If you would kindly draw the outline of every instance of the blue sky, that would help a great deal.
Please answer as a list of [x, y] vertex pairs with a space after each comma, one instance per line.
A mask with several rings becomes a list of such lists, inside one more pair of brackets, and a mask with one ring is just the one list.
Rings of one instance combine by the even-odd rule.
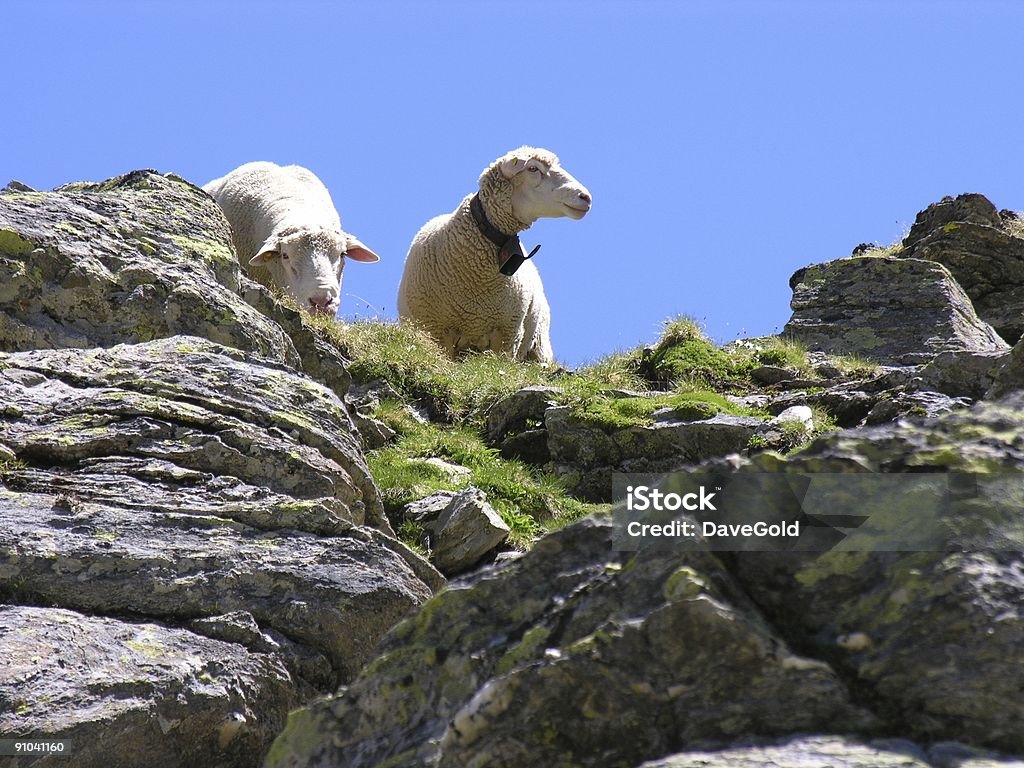
[[583, 221], [543, 220], [523, 235], [524, 244], [544, 244], [536, 259], [551, 307], [554, 354], [570, 366], [655, 338], [664, 318], [683, 313], [699, 319], [717, 342], [780, 331], [790, 315], [788, 277], [798, 267], [847, 255], [861, 241], [891, 242], [903, 236], [918, 210], [946, 195], [980, 191], [1001, 208], [1024, 209], [1024, 146], [1021, 85], [1024, 3], [1007, 0], [791, 1], [573, 0], [312, 2], [4, 0], [3, 120], [0, 129], [0, 185], [15, 178], [43, 190], [73, 180], [99, 180], [140, 167], [175, 172], [200, 185], [249, 160], [305, 164], [330, 188], [345, 226], [381, 255], [378, 265], [348, 264], [341, 315], [396, 317], [395, 298], [407, 247], [421, 224], [454, 208], [492, 159], [523, 143], [551, 148], [594, 195], [594, 208]]

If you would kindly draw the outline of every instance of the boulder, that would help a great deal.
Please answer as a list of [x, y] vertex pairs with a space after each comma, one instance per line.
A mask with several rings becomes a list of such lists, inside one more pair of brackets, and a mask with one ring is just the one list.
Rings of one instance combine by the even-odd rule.
[[487, 414], [487, 439], [492, 444], [497, 444], [511, 432], [521, 432], [531, 427], [535, 427], [543, 423], [545, 411], [556, 404], [562, 391], [554, 387], [537, 385], [525, 387], [503, 398], [492, 405]]
[[510, 530], [498, 514], [486, 501], [486, 494], [478, 488], [470, 487], [457, 492], [439, 492], [413, 502], [406, 506], [404, 517], [421, 523], [427, 535], [431, 561], [446, 576], [456, 575], [469, 569], [505, 541]]
[[[803, 496], [804, 507], [819, 483], [854, 472], [876, 473], [864, 480], [914, 491], [903, 495], [868, 496], [851, 483], [848, 512], [868, 518], [863, 531], [880, 536], [878, 547], [821, 553], [777, 552], [736, 553], [731, 569], [775, 627], [784, 627], [787, 642], [831, 663], [844, 679], [856, 683], [859, 701], [889, 724], [889, 731], [920, 740], [952, 738], [990, 748], [1024, 753], [1024, 697], [1024, 618], [1019, 609], [1024, 602], [1024, 538], [1021, 533], [1020, 510], [1024, 502], [1024, 394], [981, 404], [932, 419], [911, 420], [823, 436], [784, 463], [763, 454], [740, 467], [740, 473], [776, 472], [809, 484]], [[781, 495], [769, 514], [790, 520], [802, 512], [799, 498]], [[892, 546], [906, 537], [923, 544]], [[936, 482], [950, 490], [935, 498]], [[724, 473], [735, 471], [732, 464], [721, 466]], [[835, 514], [847, 508], [832, 505]]]
[[989, 750], [983, 750], [952, 742], [943, 742], [927, 747], [896, 738], [864, 740], [831, 735], [793, 737], [771, 742], [758, 739], [727, 747], [686, 752], [643, 764], [640, 768], [1024, 768], [1024, 762]]
[[0, 519], [0, 602], [21, 606], [1, 608], [0, 647], [19, 664], [0, 675], [0, 700], [22, 703], [0, 715], [0, 735], [70, 738], [77, 746], [74, 765], [160, 765], [250, 766], [258, 763], [290, 707], [353, 678], [387, 630], [445, 583], [439, 572], [393, 537], [343, 398], [350, 383], [343, 359], [324, 331], [240, 274], [222, 212], [203, 191], [176, 177], [142, 170], [104, 182], [71, 184], [44, 194], [17, 184], [0, 193]]
[[904, 240], [901, 257], [930, 260], [942, 264], [948, 269], [970, 298], [979, 317], [995, 328], [1002, 338], [1011, 344], [1016, 343], [1024, 333], [1024, 229], [1017, 213], [999, 210], [981, 194], [962, 194], [955, 198], [947, 197], [919, 212], [910, 231]]
[[990, 399], [1004, 396], [1012, 392], [1024, 390], [1024, 338], [1015, 345], [1015, 346], [1000, 368], [993, 372], [994, 381], [987, 395]]
[[800, 736], [766, 743], [745, 744], [717, 749], [695, 750], [644, 763], [637, 768], [936, 768], [923, 748], [908, 741], [891, 739], [871, 742], [837, 736]]
[[[459, 588], [441, 593], [385, 638], [379, 658], [340, 696], [323, 699], [294, 714], [268, 757], [267, 766], [376, 765], [509, 768], [526, 765], [621, 766], [754, 765], [969, 765], [986, 766], [984, 749], [1023, 753], [1024, 625], [1024, 572], [1019, 511], [1024, 495], [1024, 395], [931, 419], [851, 430], [820, 438], [788, 460], [772, 454], [707, 462], [700, 474], [795, 487], [823, 478], [882, 479], [891, 486], [945, 483], [953, 492], [938, 508], [919, 510], [942, 537], [921, 549], [741, 551], [715, 556], [701, 547], [640, 542], [636, 552], [618, 551], [610, 518], [593, 516], [545, 537], [525, 556], [469, 577]], [[864, 513], [877, 525], [916, 519], [921, 496], [850, 498], [876, 505]], [[789, 492], [754, 496], [767, 520], [802, 514], [808, 495]], [[971, 747], [922, 746], [939, 739], [960, 741]], [[903, 738], [869, 742], [879, 733]], [[750, 735], [783, 740], [750, 743]], [[845, 733], [846, 738], [794, 734]], [[709, 742], [727, 751], [707, 754]]]
[[1010, 349], [992, 328], [978, 317], [967, 295], [945, 267], [937, 263], [920, 259], [864, 256], [838, 260], [802, 268], [791, 277], [793, 315], [785, 327], [784, 333], [806, 344], [812, 350], [834, 354], [858, 355], [883, 364], [901, 365], [926, 363], [942, 352], [1002, 353]]
[[667, 471], [686, 464], [741, 451], [762, 422], [759, 418], [720, 414], [694, 421], [683, 421], [671, 418], [648, 425], [635, 425], [612, 430], [576, 419], [568, 406], [550, 407], [544, 414], [550, 457], [555, 471], [566, 479], [576, 494], [590, 501], [606, 502], [611, 500], [611, 475], [615, 472], [645, 473]]
[[71, 183], [51, 192], [0, 191], [0, 350], [13, 351], [64, 347], [89, 348], [182, 335], [198, 336], [284, 363], [299, 365], [299, 356], [289, 335], [277, 324], [259, 313], [238, 295], [241, 274], [231, 246], [230, 230], [219, 208], [209, 196], [183, 179], [150, 171], [137, 171], [99, 183]]
[[102, 350], [45, 350], [0, 355], [0, 440], [24, 464], [3, 471], [0, 504], [5, 525], [0, 532], [0, 581], [36, 604], [59, 606], [98, 615], [133, 615], [174, 623], [244, 611], [253, 616], [259, 628], [290, 639], [277, 653], [300, 683], [322, 690], [348, 678], [366, 661], [376, 640], [407, 611], [424, 600], [443, 582], [430, 566], [390, 536], [381, 503], [339, 399], [326, 387], [295, 373], [199, 338], [174, 337]]
[[940, 353], [921, 369], [919, 386], [924, 389], [945, 394], [954, 397], [965, 397], [973, 399], [981, 399], [991, 389], [997, 376], [1010, 357], [1010, 351], [948, 351]]
[[826, 665], [792, 650], [748, 603], [716, 559], [703, 552], [613, 552], [610, 518], [589, 518], [546, 537], [519, 559], [468, 577], [458, 588], [443, 592], [391, 633], [381, 648], [382, 656], [340, 696], [321, 700], [294, 714], [268, 756], [267, 767], [328, 765], [369, 766], [381, 765], [508, 768], [537, 765], [630, 766], [674, 751], [681, 744], [708, 738], [734, 738], [747, 732], [848, 731], [869, 726], [873, 718], [851, 702], [848, 690]]
[[[160, 624], [90, 616], [64, 609], [0, 605], [0, 652], [5, 660], [0, 669], [0, 733], [5, 738], [71, 741], [66, 754], [32, 763], [38, 765], [72, 765], [78, 768], [129, 768], [142, 764], [164, 768], [187, 768], [198, 765], [258, 765], [268, 742], [282, 728], [290, 708], [298, 703], [292, 678], [275, 655], [249, 651], [238, 643], [214, 640], [189, 631]], [[4, 765], [21, 765], [20, 761], [10, 758]]]

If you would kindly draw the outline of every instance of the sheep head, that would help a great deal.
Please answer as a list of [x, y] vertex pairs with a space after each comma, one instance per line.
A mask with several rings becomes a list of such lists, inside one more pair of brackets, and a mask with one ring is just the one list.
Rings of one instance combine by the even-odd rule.
[[522, 147], [503, 156], [487, 170], [481, 180], [482, 187], [486, 176], [490, 175], [492, 181], [503, 180], [511, 187], [511, 207], [514, 217], [527, 225], [543, 217], [568, 217], [581, 220], [590, 209], [593, 200], [588, 190], [576, 179], [561, 167], [557, 156], [547, 150], [528, 147]]
[[300, 306], [316, 313], [335, 314], [339, 307], [345, 257], [364, 262], [376, 262], [380, 258], [356, 238], [344, 232], [329, 230], [311, 230], [303, 228], [289, 227], [275, 232], [266, 240], [249, 262], [250, 267], [262, 267], [266, 269], [272, 281], [295, 299]]

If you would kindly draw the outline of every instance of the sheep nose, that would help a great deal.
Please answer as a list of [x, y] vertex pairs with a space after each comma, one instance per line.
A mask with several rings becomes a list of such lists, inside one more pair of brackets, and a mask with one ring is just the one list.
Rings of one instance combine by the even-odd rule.
[[329, 293], [319, 293], [309, 298], [310, 309], [315, 313], [321, 313], [325, 314], [330, 313], [334, 302], [334, 296]]
[[577, 192], [577, 197], [582, 201], [588, 204], [592, 204], [592, 198], [589, 192], [584, 190]]

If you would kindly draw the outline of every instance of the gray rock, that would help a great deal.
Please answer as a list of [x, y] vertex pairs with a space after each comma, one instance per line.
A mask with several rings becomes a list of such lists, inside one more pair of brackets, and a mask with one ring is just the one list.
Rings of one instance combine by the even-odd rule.
[[778, 426], [788, 424], [800, 424], [808, 435], [814, 426], [814, 416], [812, 410], [806, 406], [793, 406], [786, 409], [771, 419], [768, 424], [772, 426]]
[[549, 408], [544, 415], [551, 461], [555, 471], [568, 481], [576, 494], [590, 501], [607, 502], [611, 497], [611, 475], [615, 472], [644, 473], [666, 471], [688, 464], [741, 451], [762, 421], [758, 418], [720, 414], [698, 421], [664, 420], [648, 426], [641, 425], [631, 426], [609, 432], [601, 427], [576, 420], [567, 406]]
[[[827, 477], [842, 472], [905, 473], [907, 482], [962, 477], [970, 482], [931, 513], [914, 494], [876, 499], [871, 507], [862, 493], [850, 500], [850, 510], [870, 517], [872, 528], [934, 514], [915, 528], [894, 530], [893, 540], [918, 530], [941, 537], [914, 551], [838, 551], [822, 553], [737, 553], [731, 569], [776, 627], [785, 627], [786, 640], [817, 657], [831, 660], [844, 679], [856, 681], [861, 701], [902, 735], [919, 740], [953, 738], [986, 747], [1024, 753], [1024, 700], [1019, 693], [1024, 685], [1024, 620], [1018, 608], [1024, 603], [1024, 561], [1019, 514], [1010, 511], [1024, 503], [1024, 395], [1012, 399], [979, 405], [930, 420], [917, 420], [838, 433], [818, 439], [786, 462], [761, 456], [740, 467], [741, 472], [782, 472], [788, 477]], [[799, 500], [779, 496], [770, 515], [800, 514]], [[854, 634], [867, 642], [849, 642]]]
[[[121, 345], [105, 350], [43, 350], [0, 356], [0, 364], [22, 371], [16, 378], [0, 377], [0, 399], [8, 404], [4, 421], [0, 422], [0, 438], [24, 460], [75, 467], [79, 461], [141, 459], [136, 464], [171, 462], [177, 472], [208, 472], [247, 487], [276, 492], [278, 502], [299, 501], [292, 521], [309, 530], [336, 532], [343, 526], [369, 524], [389, 531], [379, 496], [353, 434], [351, 423], [341, 401], [321, 384], [264, 360], [198, 338], [175, 337], [134, 345]], [[237, 505], [247, 524], [278, 528], [260, 514], [280, 515], [271, 505]], [[24, 371], [39, 378], [26, 387]]]
[[551, 456], [548, 444], [548, 434], [546, 429], [529, 429], [510, 435], [501, 441], [498, 447], [501, 457], [509, 459], [517, 459], [536, 466], [543, 466], [551, 460]]
[[689, 751], [642, 764], [639, 768], [934, 768], [923, 749], [909, 742], [878, 741], [868, 742], [837, 736], [800, 736], [768, 743], [746, 744], [711, 750]]
[[954, 397], [981, 398], [992, 388], [996, 375], [1009, 358], [1010, 351], [949, 351], [941, 353], [923, 367], [919, 374], [922, 387]]
[[[89, 616], [69, 610], [1, 605], [0, 610], [0, 701], [0, 737], [71, 741], [70, 755], [42, 759], [33, 765], [72, 765], [78, 768], [127, 768], [140, 765], [179, 768], [201, 765], [238, 766], [258, 764], [273, 736], [283, 727], [289, 709], [298, 703], [289, 674], [276, 656], [250, 652], [238, 644], [209, 639], [185, 630], [150, 622], [140, 623]], [[5, 765], [21, 765], [20, 761], [9, 757]]]
[[814, 427], [813, 411], [806, 405], [795, 405], [787, 408], [776, 416], [756, 428], [748, 444], [748, 450], [773, 450], [781, 452], [787, 452], [806, 442], [811, 437]]
[[289, 364], [299, 365], [299, 356], [291, 339], [280, 326], [261, 315], [238, 296], [240, 270], [230, 245], [230, 230], [215, 202], [201, 190], [178, 178], [148, 171], [136, 171], [104, 182], [66, 185], [52, 192], [0, 191], [0, 350], [17, 351], [40, 348], [85, 348], [148, 340], [182, 334], [197, 336]]
[[498, 401], [489, 409], [487, 417], [487, 439], [493, 445], [497, 444], [511, 432], [520, 432], [529, 428], [532, 423], [534, 427], [543, 423], [545, 411], [556, 404], [561, 391], [554, 387], [537, 385], [526, 387]]
[[249, 279], [243, 275], [240, 282], [242, 295], [245, 301], [284, 330], [295, 347], [299, 358], [299, 366], [303, 372], [323, 383], [340, 397], [346, 397], [351, 384], [351, 378], [345, 366], [348, 362], [342, 355], [337, 346], [329, 341], [324, 332], [313, 325], [305, 312], [298, 310], [290, 300], [280, 301], [264, 286]]
[[270, 752], [267, 767], [314, 765], [370, 766], [384, 764], [509, 768], [538, 765], [609, 766], [632, 765], [667, 753], [673, 746], [703, 738], [728, 738], [751, 729], [769, 731], [855, 729], [871, 719], [850, 702], [848, 694], [826, 665], [797, 655], [763, 622], [708, 553], [647, 551], [631, 554], [612, 551], [608, 519], [588, 519], [544, 539], [521, 558], [476, 576], [435, 598], [427, 609], [396, 628], [382, 646], [382, 657], [340, 697], [319, 702], [295, 715]]
[[403, 511], [403, 519], [413, 520], [422, 524], [435, 521], [440, 514], [451, 502], [457, 491], [438, 491], [406, 504]]
[[998, 398], [1016, 391], [1024, 390], [1024, 339], [1016, 344], [1008, 357], [1000, 368], [994, 372], [994, 383], [986, 395], [989, 398]]
[[457, 492], [439, 492], [411, 503], [405, 508], [405, 517], [421, 523], [428, 534], [431, 560], [440, 571], [447, 576], [457, 575], [467, 570], [504, 542], [510, 530], [498, 514], [486, 501], [486, 494], [478, 488], [471, 487]]
[[569, 464], [585, 469], [602, 466], [615, 466], [623, 459], [621, 450], [610, 435], [602, 427], [580, 422], [573, 418], [571, 408], [567, 406], [548, 408], [545, 414], [545, 427], [548, 433], [548, 444], [552, 461], [556, 464]]
[[0, 355], [0, 368], [35, 373], [37, 378], [0, 377], [0, 438], [28, 467], [4, 470], [0, 506], [5, 524], [0, 532], [0, 585], [15, 586], [37, 602], [103, 615], [136, 615], [174, 623], [244, 611], [253, 616], [261, 632], [276, 632], [295, 641], [277, 654], [295, 674], [325, 666], [308, 659], [323, 656], [329, 675], [305, 683], [321, 689], [353, 676], [381, 635], [410, 608], [425, 600], [443, 581], [429, 565], [392, 538], [364, 525], [388, 530], [379, 498], [354, 438], [341, 401], [326, 387], [295, 373], [201, 339], [176, 337], [102, 350], [46, 350]]
[[[613, 439], [623, 455], [622, 466], [630, 467], [629, 471], [649, 471], [645, 464], [656, 465], [669, 461], [674, 467], [689, 463], [698, 463], [709, 458], [723, 456], [740, 451], [761, 424], [761, 418], [719, 414], [710, 418], [692, 422], [680, 421], [657, 422], [651, 426], [635, 426], [614, 432]], [[652, 465], [651, 470], [658, 471]]]
[[773, 385], [793, 378], [793, 372], [785, 368], [776, 366], [766, 365], [762, 365], [752, 371], [750, 375], [755, 382], [764, 385]]
[[381, 401], [388, 400], [401, 402], [403, 398], [386, 379], [375, 379], [368, 382], [353, 382], [350, 386], [346, 398], [348, 402], [360, 409], [365, 407], [370, 408], [377, 406]]
[[250, 766], [258, 763], [289, 708], [352, 678], [388, 629], [445, 583], [439, 572], [393, 537], [343, 399], [350, 382], [337, 346], [305, 316], [240, 276], [221, 211], [205, 193], [173, 176], [140, 171], [99, 184], [73, 184], [45, 194], [14, 186], [0, 194], [0, 351], [0, 397], [0, 596], [38, 608], [0, 609], [0, 647], [10, 663], [0, 670], [0, 702], [19, 701], [15, 708], [0, 706], [0, 734], [73, 739], [75, 765]]
[[1009, 757], [990, 750], [985, 750], [954, 742], [939, 742], [929, 748], [928, 755], [931, 765], [935, 768], [1024, 768], [1024, 757], [1018, 758]]
[[397, 433], [383, 422], [357, 410], [352, 410], [350, 414], [354, 425], [359, 435], [360, 442], [364, 450], [373, 450], [381, 448], [397, 439]]
[[863, 419], [863, 425], [878, 425], [892, 422], [902, 418], [913, 417], [935, 418], [972, 405], [972, 399], [960, 397], [956, 398], [941, 393], [924, 390], [918, 391], [894, 391], [883, 393]]
[[4, 191], [23, 192], [35, 192], [38, 191], [24, 183], [17, 180], [12, 180], [4, 187]]
[[[794, 406], [816, 406], [827, 412], [840, 427], [848, 428], [864, 424], [869, 415], [876, 407], [889, 401], [904, 401], [903, 393], [915, 391], [920, 385], [919, 366], [903, 366], [899, 367], [881, 367], [875, 375], [868, 379], [843, 382], [821, 390], [789, 392], [771, 397], [763, 406], [770, 412], [777, 415]], [[922, 397], [921, 401], [908, 402], [905, 410], [896, 408], [891, 411], [892, 420], [921, 405], [928, 408], [930, 398]], [[932, 393], [946, 403], [951, 403], [953, 398]]]
[[242, 645], [249, 649], [263, 653], [279, 651], [281, 647], [271, 636], [261, 630], [254, 616], [249, 611], [239, 610], [220, 615], [200, 618], [189, 622], [189, 628], [198, 633], [211, 638]]
[[1020, 229], [1009, 226], [1016, 215], [1008, 211], [998, 212], [993, 204], [981, 194], [963, 194], [955, 198], [947, 197], [920, 212], [903, 243], [903, 256], [934, 261], [946, 266], [971, 299], [979, 317], [994, 327], [1003, 339], [1012, 344], [1018, 341], [1024, 333], [1024, 239], [1020, 235]]
[[[520, 559], [471, 576], [395, 629], [381, 645], [381, 656], [340, 696], [320, 701], [295, 714], [269, 754], [267, 768], [310, 765], [506, 768], [528, 765], [627, 766], [750, 765], [929, 766], [938, 762], [923, 745], [937, 737], [1012, 753], [1023, 752], [1024, 624], [1024, 581], [1020, 521], [1011, 503], [992, 504], [993, 492], [1024, 500], [1024, 395], [930, 420], [846, 431], [822, 438], [786, 461], [772, 454], [708, 462], [701, 471], [777, 478], [782, 483], [857, 471], [917, 484], [932, 476], [960, 489], [935, 520], [951, 523], [945, 546], [924, 551], [738, 552], [719, 559], [697, 548], [642, 545], [635, 554], [615, 550], [608, 519], [594, 516], [546, 537]], [[801, 513], [801, 496], [791, 493], [762, 497], [767, 518]], [[899, 508], [912, 515], [920, 499], [878, 498], [881, 525]], [[945, 753], [949, 766], [958, 754], [985, 766], [984, 753], [966, 749]], [[974, 549], [966, 533], [1004, 545]], [[867, 740], [881, 731], [903, 739]], [[965, 472], [977, 478], [977, 486], [957, 480]], [[787, 740], [750, 743], [749, 735]], [[843, 732], [848, 737], [792, 735]], [[700, 752], [710, 742], [726, 752]], [[846, 684], [857, 688], [853, 705]]]
[[824, 379], [838, 379], [843, 378], [843, 370], [833, 363], [827, 360], [814, 366], [814, 373]]
[[797, 271], [791, 279], [793, 314], [783, 333], [806, 343], [811, 349], [832, 354], [856, 354], [880, 363], [897, 364], [918, 364], [927, 362], [943, 351], [967, 351], [981, 353], [999, 353], [1009, 348], [989, 325], [978, 318], [969, 299], [946, 268], [934, 262], [917, 259], [882, 257], [853, 257], [811, 266]]

